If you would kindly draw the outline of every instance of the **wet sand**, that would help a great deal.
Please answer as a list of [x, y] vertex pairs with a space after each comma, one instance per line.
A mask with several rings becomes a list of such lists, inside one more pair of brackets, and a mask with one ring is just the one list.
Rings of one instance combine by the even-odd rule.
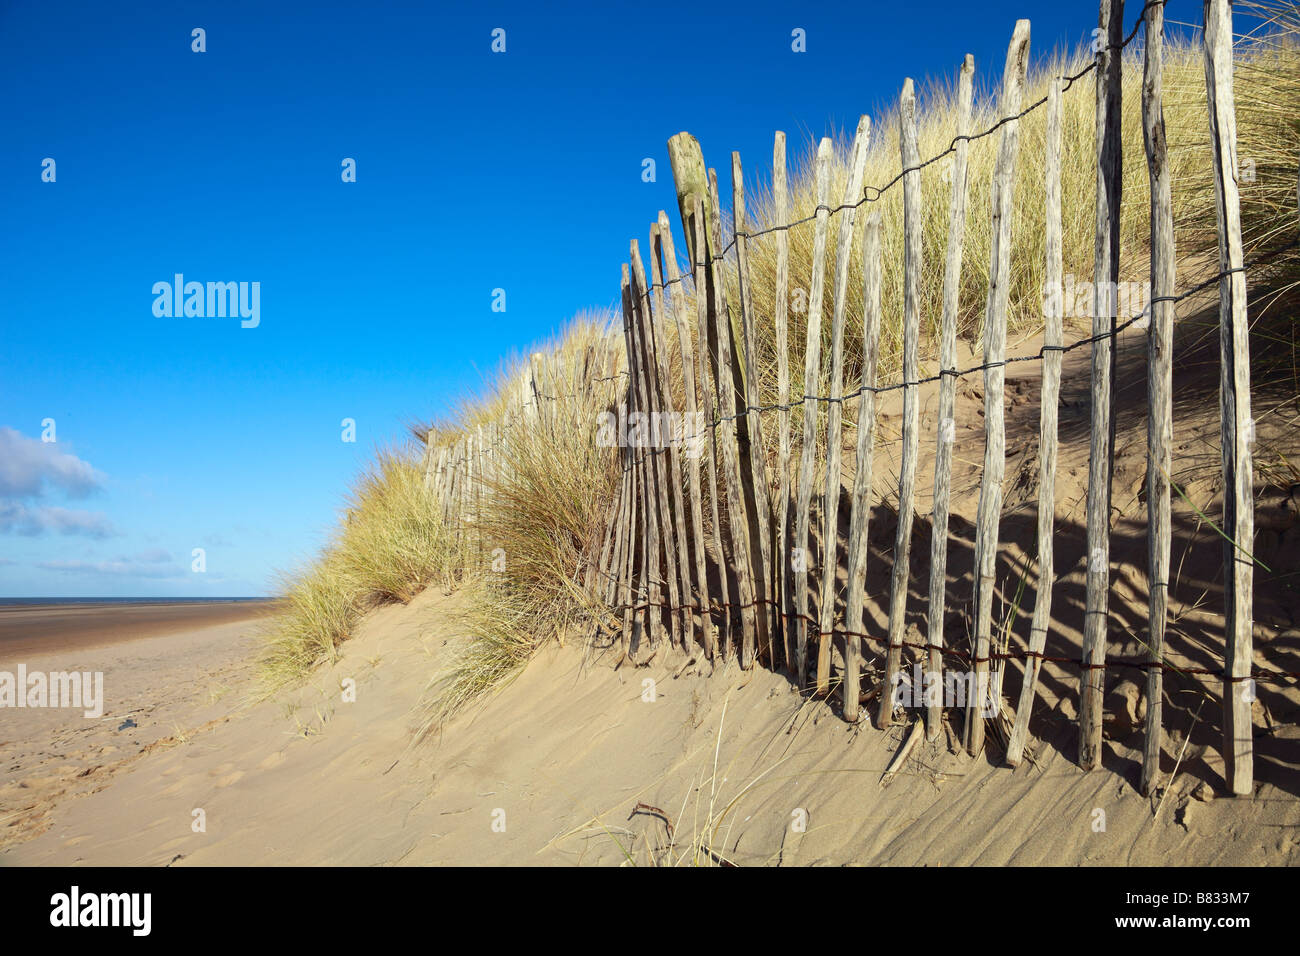
[[[57, 608], [55, 614], [3, 614], [12, 622], [73, 620], [72, 626], [48, 634], [50, 649], [0, 660], [0, 672], [23, 665], [30, 672], [71, 672], [99, 674], [99, 715], [80, 706], [0, 707], [0, 848], [28, 838], [46, 827], [56, 806], [106, 787], [115, 776], [152, 751], [172, 747], [228, 718], [246, 704], [255, 685], [262, 609], [250, 604], [192, 606], [124, 606]], [[8, 651], [33, 644], [20, 623], [10, 623]], [[222, 620], [241, 613], [243, 620]]]
[[0, 605], [0, 665], [17, 662], [35, 655], [47, 655], [190, 631], [213, 626], [265, 617], [275, 609], [276, 600], [219, 603], [108, 603], [98, 604]]

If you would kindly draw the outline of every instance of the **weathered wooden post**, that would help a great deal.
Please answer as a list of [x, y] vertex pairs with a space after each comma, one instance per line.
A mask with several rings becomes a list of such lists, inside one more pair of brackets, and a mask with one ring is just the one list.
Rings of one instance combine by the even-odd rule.
[[1091, 437], [1087, 507], [1087, 532], [1088, 564], [1081, 683], [1079, 762], [1083, 770], [1093, 769], [1100, 761], [1103, 692], [1108, 620], [1110, 507], [1114, 446], [1112, 417], [1115, 319], [1113, 290], [1118, 279], [1118, 233], [1121, 171], [1119, 137], [1123, 0], [1101, 0], [1099, 25], [1108, 45], [1098, 53], [1096, 76], [1096, 116], [1097, 178], [1094, 274], [1094, 303], [1091, 384]]
[[[655, 450], [660, 459], [667, 458], [667, 477], [671, 495], [668, 502], [672, 515], [667, 537], [672, 541], [668, 573], [674, 579], [673, 602], [675, 620], [680, 619], [682, 649], [690, 654], [694, 645], [693, 636], [692, 591], [681, 464], [681, 436], [676, 434], [677, 414], [671, 392], [671, 365], [664, 328], [665, 320], [665, 296], [660, 293], [664, 283], [656, 250], [660, 244], [658, 220], [651, 225], [649, 251], [654, 309], [646, 313], [651, 316], [650, 340], [655, 355], [654, 382], [661, 416], [659, 425], [655, 429]], [[669, 433], [664, 437], [665, 425]]]
[[916, 468], [919, 445], [919, 385], [920, 275], [922, 267], [922, 226], [920, 166], [913, 80], [906, 78], [899, 101], [900, 155], [903, 170], [904, 204], [903, 406], [902, 427], [902, 450], [898, 491], [898, 516], [890, 590], [889, 635], [884, 676], [877, 716], [877, 727], [886, 728], [892, 723], [892, 693], [899, 674], [910, 577], [910, 551], [914, 512]]
[[1172, 366], [1174, 303], [1168, 299], [1175, 293], [1176, 269], [1170, 175], [1167, 163], [1165, 129], [1162, 107], [1163, 41], [1163, 5], [1153, 5], [1145, 9], [1145, 49], [1142, 105], [1144, 136], [1150, 187], [1151, 295], [1148, 338], [1148, 454], [1147, 471], [1149, 629], [1144, 752], [1140, 791], [1146, 796], [1152, 792], [1159, 774], [1162, 728], [1164, 634], [1166, 626], [1171, 546], [1170, 480], [1172, 433]]
[[701, 637], [706, 656], [712, 659], [715, 652], [715, 638], [710, 612], [710, 591], [707, 572], [707, 557], [704, 543], [700, 461], [710, 443], [707, 431], [700, 426], [700, 414], [696, 397], [696, 363], [693, 332], [678, 271], [670, 224], [666, 212], [660, 211], [658, 223], [659, 254], [662, 271], [671, 289], [670, 297], [681, 349], [687, 423], [685, 437], [690, 475], [691, 530], [694, 556], [697, 600], [700, 613]]
[[835, 614], [835, 585], [838, 566], [838, 522], [841, 485], [843, 367], [844, 331], [857, 204], [861, 196], [871, 132], [870, 118], [864, 114], [859, 120], [854, 139], [849, 177], [845, 189], [838, 236], [833, 296], [831, 362], [828, 409], [827, 454], [823, 515], [823, 554], [819, 608], [820, 630], [823, 636], [819, 644], [817, 667], [817, 694], [828, 694]]
[[[776, 575], [773, 570], [771, 540], [771, 500], [766, 474], [766, 453], [759, 410], [760, 396], [758, 385], [759, 371], [756, 338], [756, 319], [752, 303], [752, 285], [749, 271], [747, 221], [742, 167], [739, 152], [732, 152], [733, 224], [737, 254], [737, 272], [740, 290], [742, 334], [740, 338], [741, 351], [737, 358], [743, 373], [746, 413], [737, 425], [744, 424], [746, 440], [741, 449], [743, 460], [748, 459], [748, 467], [743, 469], [751, 542], [757, 540], [755, 552], [756, 598], [763, 602], [757, 613], [766, 623], [763, 632], [771, 642], [778, 632]], [[775, 662], [775, 653], [768, 644], [769, 660]], [[741, 661], [746, 668], [752, 664], [751, 659]]]
[[991, 188], [993, 230], [984, 335], [984, 369], [986, 446], [977, 517], [975, 557], [975, 661], [974, 700], [967, 699], [966, 745], [972, 756], [983, 747], [985, 710], [990, 703], [996, 715], [1001, 701], [989, 701], [989, 662], [1002, 489], [1005, 466], [1004, 393], [1007, 310], [1009, 301], [1014, 175], [1018, 149], [1019, 115], [1026, 72], [1030, 33], [1030, 21], [1021, 19], [1015, 26], [1005, 65], [998, 111], [1004, 119], [1011, 118], [1003, 127]]
[[928, 658], [926, 679], [929, 683], [926, 720], [927, 740], [934, 740], [939, 733], [943, 707], [941, 690], [946, 602], [947, 545], [950, 513], [952, 452], [955, 441], [956, 333], [964, 242], [968, 181], [967, 171], [973, 90], [974, 57], [966, 54], [959, 73], [956, 122], [957, 132], [953, 158], [948, 241], [945, 260], [940, 341], [940, 370], [938, 423], [934, 472], [934, 494], [927, 629]]
[[796, 683], [801, 689], [806, 678], [809, 591], [806, 555], [810, 549], [810, 509], [816, 448], [817, 396], [820, 378], [821, 324], [824, 289], [825, 257], [829, 215], [829, 172], [832, 144], [828, 137], [820, 141], [816, 156], [815, 177], [817, 203], [814, 250], [808, 309], [803, 398], [803, 434], [799, 475], [797, 484], [796, 525], [792, 558], [795, 562], [796, 634]]
[[[632, 456], [638, 466], [640, 493], [641, 598], [645, 608], [651, 646], [657, 648], [662, 637], [661, 596], [659, 571], [660, 549], [658, 533], [659, 524], [656, 516], [657, 496], [652, 464], [640, 439], [632, 441], [633, 430], [630, 423], [629, 434]], [[635, 408], [629, 411], [629, 423], [637, 412], [641, 413], [643, 424], [649, 410], [647, 378], [637, 315], [637, 291], [633, 286], [630, 268], [625, 264], [623, 268], [623, 289], [625, 296], [625, 312], [624, 319], [629, 345], [630, 372], [634, 383]], [[639, 640], [633, 640], [634, 652], [640, 648]], [[640, 637], [635, 630], [633, 637]]]
[[852, 500], [847, 560], [845, 670], [843, 699], [845, 720], [856, 723], [859, 717], [861, 642], [860, 632], [865, 596], [865, 576], [868, 546], [867, 531], [870, 517], [872, 462], [876, 416], [876, 377], [880, 323], [881, 262], [880, 241], [881, 213], [877, 211], [868, 216], [863, 241], [863, 330], [864, 358], [858, 416], [855, 475]]
[[1249, 335], [1239, 196], [1236, 174], [1238, 167], [1233, 87], [1232, 17], [1229, 0], [1205, 0], [1205, 66], [1218, 221], [1220, 316], [1221, 372], [1220, 385], [1222, 461], [1224, 485], [1223, 530], [1232, 540], [1224, 542], [1225, 588], [1224, 760], [1228, 786], [1235, 795], [1253, 794], [1252, 686], [1250, 682], [1252, 659], [1253, 536], [1253, 459], [1254, 422], [1251, 417]]
[[788, 670], [794, 674], [797, 658], [792, 613], [792, 572], [789, 548], [789, 516], [792, 505], [790, 485], [790, 441], [788, 315], [789, 242], [787, 229], [788, 203], [786, 175], [786, 152], [785, 133], [777, 131], [774, 138], [773, 175], [773, 211], [778, 228], [774, 235], [775, 253], [774, 323], [775, 329], [778, 384], [778, 460], [775, 498], [777, 524], [776, 545], [782, 619], [781, 629], [785, 642], [785, 662]]
[[[636, 320], [635, 337], [638, 347], [638, 357], [646, 399], [643, 404], [645, 412], [642, 453], [648, 464], [648, 489], [653, 489], [649, 499], [652, 530], [651, 534], [657, 547], [653, 562], [654, 576], [652, 594], [659, 590], [662, 583], [667, 585], [669, 607], [675, 609], [680, 606], [677, 590], [676, 551], [673, 530], [665, 455], [659, 446], [655, 417], [662, 409], [654, 347], [646, 276], [638, 242], [633, 239], [630, 244], [630, 258], [632, 271], [633, 314]], [[652, 645], [658, 649], [657, 628], [661, 628], [664, 610], [661, 591], [652, 602]], [[679, 642], [679, 620], [674, 610], [668, 614], [670, 640], [675, 644]]]
[[693, 253], [694, 294], [696, 303], [698, 339], [696, 377], [700, 388], [705, 418], [710, 424], [706, 430], [706, 460], [709, 488], [709, 498], [712, 540], [717, 557], [724, 654], [730, 655], [732, 645], [730, 587], [728, 576], [728, 566], [722, 533], [718, 473], [721, 469], [719, 459], [715, 412], [716, 408], [710, 387], [710, 368], [716, 368], [716, 358], [711, 359], [708, 354], [710, 346], [706, 262], [706, 243], [703, 230], [703, 211], [698, 217], [685, 219], [683, 223], [689, 223], [687, 237]]
[[1063, 80], [1053, 76], [1048, 92], [1045, 170], [1045, 324], [1040, 408], [1039, 485], [1037, 536], [1039, 574], [1023, 681], [1006, 755], [1007, 765], [1017, 767], [1023, 756], [1049, 625], [1054, 581], [1054, 543], [1055, 477], [1058, 447], [1058, 415], [1063, 339], [1061, 173]]

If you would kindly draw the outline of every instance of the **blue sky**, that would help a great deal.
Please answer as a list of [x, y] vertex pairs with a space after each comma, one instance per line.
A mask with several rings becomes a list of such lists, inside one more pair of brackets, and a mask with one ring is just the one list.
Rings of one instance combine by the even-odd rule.
[[[730, 150], [739, 149], [752, 179], [767, 176], [773, 130], [786, 130], [792, 153], [894, 100], [904, 77], [950, 77], [965, 52], [975, 54], [979, 83], [994, 83], [1016, 17], [1030, 17], [1035, 57], [1084, 41], [1097, 21], [1093, 0], [933, 3], [508, 4], [271, 2], [68, 4], [51, 1], [0, 3], [0, 203], [5, 221], [0, 233], [0, 596], [260, 595], [276, 591], [276, 573], [305, 563], [325, 541], [348, 485], [378, 445], [404, 440], [406, 423], [445, 414], [489, 377], [503, 358], [555, 333], [576, 311], [613, 304], [629, 237], [642, 238], [660, 208], [675, 210], [665, 140], [681, 129], [696, 134], [729, 195]], [[240, 319], [155, 315], [154, 284], [181, 273], [187, 281], [260, 283], [259, 324], [246, 329]], [[1170, 19], [1199, 19], [1199, 4], [1172, 2]], [[641, 181], [645, 157], [657, 161], [657, 182]], [[791, 51], [793, 29], [806, 30], [807, 52]], [[341, 181], [343, 158], [356, 160], [356, 182]], [[341, 441], [343, 418], [356, 420], [356, 442]], [[506, 52], [491, 52], [493, 29], [506, 30]], [[192, 52], [192, 29], [205, 30], [206, 52]], [[506, 312], [491, 311], [495, 288], [506, 290]], [[55, 160], [55, 182], [41, 181], [44, 159]], [[205, 572], [192, 570], [194, 548], [204, 548]]]

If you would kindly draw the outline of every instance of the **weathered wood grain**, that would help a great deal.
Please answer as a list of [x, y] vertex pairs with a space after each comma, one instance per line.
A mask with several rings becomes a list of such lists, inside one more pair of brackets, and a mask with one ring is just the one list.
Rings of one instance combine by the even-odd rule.
[[700, 410], [697, 402], [696, 361], [693, 330], [677, 264], [670, 223], [665, 212], [660, 211], [658, 222], [659, 253], [662, 271], [667, 283], [678, 335], [684, 384], [684, 398], [686, 426], [683, 438], [688, 465], [691, 536], [693, 547], [696, 603], [700, 614], [701, 641], [706, 655], [711, 659], [715, 652], [715, 639], [710, 612], [710, 594], [704, 533], [704, 516], [701, 490], [701, 459], [706, 453], [709, 437], [706, 430], [700, 427]]
[[[973, 629], [975, 634], [975, 699], [967, 702], [966, 745], [971, 754], [979, 753], [984, 741], [984, 715], [989, 694], [989, 660], [1003, 479], [1005, 472], [1004, 392], [1007, 312], [1011, 280], [1011, 250], [1014, 176], [1019, 144], [1019, 119], [1004, 123], [991, 186], [992, 232], [989, 287], [987, 296], [984, 335], [984, 383], [986, 447], [977, 516], [975, 558], [976, 581]], [[1016, 117], [1020, 111], [1029, 49], [1030, 27], [1028, 20], [1018, 20], [1007, 54], [998, 109], [1001, 118]], [[996, 702], [991, 712], [997, 713], [1001, 704]]]
[[891, 578], [888, 633], [889, 639], [877, 724], [882, 729], [892, 723], [891, 697], [899, 674], [910, 583], [910, 552], [914, 513], [916, 471], [919, 448], [919, 384], [920, 281], [923, 265], [921, 176], [914, 85], [910, 77], [904, 83], [899, 103], [900, 155], [903, 170], [904, 208], [904, 229], [903, 378], [904, 382], [900, 466], [898, 492], [898, 516]]
[[[1121, 215], [1119, 188], [1121, 169], [1118, 122], [1121, 52], [1107, 48], [1099, 55], [1096, 73], [1096, 141], [1097, 157], [1093, 335], [1091, 379], [1091, 432], [1087, 514], [1087, 572], [1079, 722], [1079, 764], [1083, 770], [1093, 769], [1100, 761], [1105, 658], [1108, 627], [1110, 515], [1114, 444], [1113, 414], [1114, 333], [1114, 305], [1111, 293], [1118, 275], [1117, 227]], [[1112, 47], [1122, 41], [1123, 0], [1101, 0], [1099, 22], [1101, 33]]]
[[832, 145], [830, 138], [822, 138], [817, 149], [814, 174], [817, 204], [812, 271], [809, 291], [803, 396], [803, 430], [799, 476], [796, 488], [796, 526], [793, 544], [796, 641], [796, 683], [801, 689], [807, 677], [807, 660], [809, 584], [807, 556], [811, 550], [810, 531], [810, 509], [817, 442], [817, 405], [815, 397], [819, 394], [821, 374], [821, 331], [826, 249], [829, 215], [830, 164]]
[[[676, 548], [671, 505], [668, 459], [657, 432], [656, 413], [664, 411], [654, 337], [654, 324], [650, 308], [650, 298], [646, 275], [638, 241], [634, 239], [630, 244], [630, 260], [632, 268], [633, 314], [637, 321], [636, 329], [647, 399], [644, 407], [647, 413], [643, 442], [637, 451], [650, 462], [651, 511], [653, 530], [652, 536], [657, 539], [659, 550], [654, 569], [656, 585], [667, 584], [669, 635], [673, 645], [680, 644], [680, 620], [675, 610], [681, 606], [678, 586], [679, 553]], [[652, 609], [652, 622], [662, 620], [664, 608], [657, 606]], [[652, 629], [652, 646], [658, 648], [659, 644]]]
[[1172, 191], [1162, 106], [1164, 22], [1162, 5], [1146, 8], [1142, 113], [1150, 192], [1151, 297], [1148, 336], [1148, 452], [1147, 475], [1149, 628], [1145, 728], [1140, 792], [1150, 796], [1158, 779], [1162, 734], [1164, 637], [1166, 628], [1171, 546], [1171, 516], [1170, 483], [1172, 443], [1172, 369], [1174, 302], [1159, 300], [1175, 295], [1176, 267], [1172, 206]]
[[819, 644], [816, 677], [817, 694], [823, 696], [828, 694], [836, 607], [835, 588], [838, 566], [838, 532], [842, 469], [842, 412], [845, 321], [857, 204], [861, 198], [865, 168], [871, 137], [870, 117], [862, 115], [855, 131], [849, 173], [842, 202], [847, 208], [841, 210], [837, 242], [833, 294], [831, 341], [831, 362], [827, 411], [826, 472], [823, 496], [823, 554], [819, 608], [819, 629], [823, 636]]
[[653, 307], [650, 339], [655, 353], [655, 381], [660, 410], [667, 416], [662, 420], [669, 433], [661, 428], [656, 436], [655, 448], [661, 458], [666, 458], [672, 517], [671, 532], [674, 545], [669, 573], [676, 576], [676, 596], [672, 601], [681, 627], [680, 646], [690, 654], [694, 645], [693, 632], [691, 565], [689, 558], [681, 458], [681, 438], [675, 431], [677, 421], [676, 404], [672, 395], [671, 363], [665, 331], [666, 315], [662, 273], [659, 256], [661, 249], [658, 220], [650, 226], [650, 257], [653, 299]]
[[[781, 622], [786, 668], [793, 673], [796, 665], [795, 629], [793, 625], [792, 576], [789, 535], [789, 522], [793, 499], [790, 487], [790, 439], [788, 317], [789, 275], [789, 237], [786, 229], [780, 228], [772, 235], [775, 251], [774, 324], [776, 341], [777, 383], [778, 460], [774, 496], [777, 523], [776, 540], [780, 592]], [[774, 138], [772, 186], [773, 190], [773, 216], [778, 227], [786, 225], [789, 212], [786, 173], [786, 135], [778, 130]]]
[[844, 715], [848, 722], [857, 722], [859, 718], [861, 648], [865, 594], [865, 575], [868, 552], [868, 529], [871, 501], [872, 461], [876, 420], [876, 381], [881, 313], [881, 249], [880, 245], [881, 215], [878, 210], [868, 215], [863, 240], [863, 330], [864, 358], [861, 383], [862, 391], [858, 403], [858, 428], [847, 559], [847, 583], [845, 629]]
[[932, 696], [927, 702], [926, 730], [928, 740], [934, 740], [939, 733], [943, 704], [937, 689], [941, 686], [946, 606], [946, 581], [948, 532], [951, 503], [952, 452], [955, 441], [956, 336], [968, 193], [968, 140], [972, 111], [974, 58], [967, 53], [959, 71], [956, 124], [957, 138], [951, 170], [951, 190], [948, 239], [945, 259], [940, 338], [940, 370], [945, 373], [940, 381], [938, 423], [934, 472], [934, 503], [932, 520], [931, 565], [927, 619], [927, 676]]
[[1205, 69], [1215, 181], [1220, 273], [1227, 273], [1220, 280], [1220, 392], [1222, 461], [1224, 490], [1222, 530], [1233, 539], [1224, 543], [1225, 593], [1224, 759], [1228, 786], [1235, 795], [1250, 795], [1253, 791], [1252, 688], [1251, 682], [1254, 524], [1252, 447], [1255, 423], [1251, 417], [1249, 335], [1247, 299], [1238, 184], [1235, 178], [1238, 165], [1233, 80], [1232, 18], [1229, 0], [1204, 0]]
[[[737, 275], [739, 284], [741, 327], [739, 364], [744, 380], [743, 396], [747, 411], [737, 425], [744, 430], [741, 452], [751, 542], [756, 543], [755, 556], [756, 597], [763, 603], [756, 611], [765, 624], [760, 633], [766, 636], [759, 648], [760, 653], [766, 652], [770, 661], [775, 658], [771, 643], [778, 630], [776, 574], [773, 569], [771, 499], [766, 472], [766, 451], [760, 414], [759, 371], [756, 336], [757, 317], [754, 313], [748, 251], [748, 229], [742, 165], [739, 152], [732, 152], [733, 224], [737, 254]], [[744, 667], [753, 666], [751, 660], [741, 662]]]

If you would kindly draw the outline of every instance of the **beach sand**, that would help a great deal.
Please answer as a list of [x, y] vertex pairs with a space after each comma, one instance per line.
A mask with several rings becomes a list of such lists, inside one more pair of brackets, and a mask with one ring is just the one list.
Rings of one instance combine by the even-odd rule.
[[[173, 734], [232, 711], [240, 695], [228, 696], [233, 688], [247, 686], [256, 647], [254, 633], [272, 602], [234, 604], [25, 606], [0, 608], [0, 670], [15, 674], [20, 664], [30, 673], [68, 671], [103, 674], [103, 714], [86, 718], [84, 708], [0, 708], [0, 846], [42, 828], [52, 808], [67, 798], [101, 789], [112, 775]], [[129, 718], [136, 726], [121, 727]]]
[[[1146, 617], [1145, 413], [1131, 384], [1119, 403], [1102, 767], [1086, 774], [1077, 766], [1080, 635], [1085, 608], [1088, 357], [1083, 350], [1067, 355], [1056, 495], [1056, 571], [1052, 628], [1031, 722], [1032, 760], [1008, 770], [995, 731], [978, 757], [960, 749], [962, 710], [948, 711], [953, 733], [916, 745], [889, 784], [883, 778], [909, 728], [903, 722], [884, 732], [843, 721], [837, 700], [803, 699], [784, 673], [687, 664], [676, 651], [635, 669], [577, 635], [566, 647], [547, 646], [512, 681], [452, 719], [432, 739], [414, 742], [431, 680], [444, 673], [468, 637], [457, 616], [470, 595], [429, 589], [410, 603], [371, 610], [332, 664], [315, 671], [303, 684], [255, 704], [253, 622], [234, 623], [51, 656], [55, 665], [104, 668], [109, 705], [102, 721], [26, 712], [27, 733], [0, 714], [0, 865], [565, 864], [993, 864], [1294, 865], [1300, 862], [1300, 689], [1291, 676], [1261, 682], [1254, 708], [1255, 794], [1227, 797], [1222, 753], [1222, 545], [1192, 502], [1212, 503], [1219, 474], [1214, 368], [1180, 394], [1173, 546], [1160, 790], [1150, 800], [1137, 793], [1143, 734], [1138, 715]], [[1008, 614], [1017, 647], [1025, 643], [1030, 606], [1009, 607], [1022, 568], [1032, 568], [1036, 525], [1038, 382], [1033, 362], [1007, 376], [1008, 459], [999, 555], [1000, 615]], [[967, 647], [973, 522], [979, 490], [983, 401], [977, 382], [958, 386], [946, 641], [956, 653]], [[1285, 578], [1260, 574], [1254, 600], [1255, 667], [1276, 673], [1300, 668], [1300, 622]], [[887, 500], [872, 508], [865, 629], [875, 658], [885, 636], [895, 517]], [[1288, 489], [1273, 486], [1257, 501], [1257, 550], [1272, 569], [1300, 564], [1300, 513]], [[929, 492], [918, 488], [908, 638], [915, 643], [927, 600]], [[901, 399], [896, 391], [882, 398], [875, 469], [882, 489], [895, 479]], [[1259, 412], [1259, 442], [1290, 449], [1285, 420]], [[1140, 341], [1121, 338], [1121, 368], [1142, 367]], [[933, 387], [920, 393], [923, 429], [936, 427]], [[1002, 691], [1014, 704], [1021, 684], [1017, 664]], [[929, 474], [934, 444], [922, 443], [920, 474]], [[117, 731], [128, 712], [140, 726]]]
[[116, 644], [127, 641], [264, 616], [274, 609], [275, 601], [242, 601], [225, 603], [117, 603], [0, 605], [0, 668], [35, 655], [59, 653], [71, 650]]
[[[202, 678], [173, 660], [179, 695], [157, 664], [149, 664], [156, 708], [120, 752], [93, 759], [121, 761], [104, 784], [59, 802], [0, 853], [0, 864], [214, 865], [261, 864], [608, 864], [725, 860], [743, 864], [1294, 864], [1300, 861], [1295, 727], [1257, 741], [1260, 787], [1253, 799], [1223, 797], [1222, 765], [1213, 736], [1195, 731], [1164, 801], [1143, 799], [1134, 788], [1140, 763], [1141, 729], [1108, 731], [1102, 769], [1085, 774], [1074, 764], [1074, 689], [1057, 698], [1049, 680], [1035, 714], [1035, 764], [1012, 771], [998, 765], [996, 747], [975, 758], [949, 748], [945, 738], [918, 746], [887, 787], [881, 778], [907, 728], [883, 732], [846, 725], [827, 702], [801, 700], [784, 676], [762, 669], [679, 674], [681, 658], [639, 669], [615, 668], [612, 652], [550, 647], [508, 686], [454, 719], [433, 740], [411, 744], [425, 687], [465, 639], [455, 616], [465, 597], [429, 590], [407, 605], [372, 611], [334, 665], [321, 670], [305, 685], [248, 708], [238, 706], [235, 690], [252, 686], [238, 659], [244, 648], [237, 625], [194, 633], [191, 651], [228, 664], [233, 693], [207, 701]], [[143, 668], [163, 647], [134, 641], [120, 666]], [[1171, 774], [1184, 731], [1172, 726], [1164, 772]], [[7, 804], [12, 805], [13, 772], [5, 770]], [[355, 681], [356, 702], [345, 702], [343, 687]], [[654, 701], [646, 700], [646, 680], [655, 681]]]

